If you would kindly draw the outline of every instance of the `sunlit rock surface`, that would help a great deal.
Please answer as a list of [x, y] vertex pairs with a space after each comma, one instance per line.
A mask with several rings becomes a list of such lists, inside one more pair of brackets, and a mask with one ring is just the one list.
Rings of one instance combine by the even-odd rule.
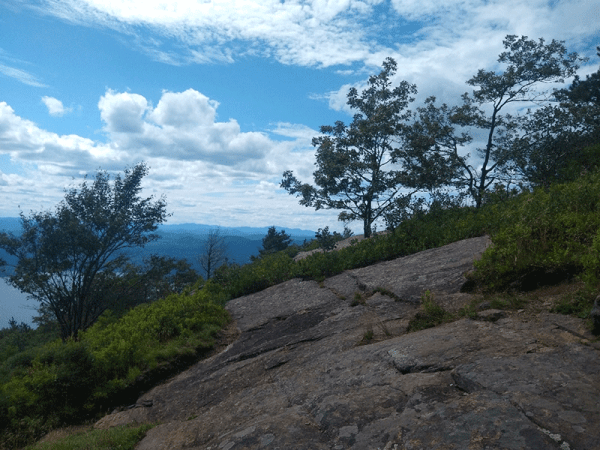
[[484, 236], [344, 273], [321, 282], [293, 280], [252, 295], [233, 300], [227, 306], [235, 321], [227, 332], [237, 338], [224, 350], [141, 396], [137, 407], [107, 416], [95, 425], [100, 428], [127, 423], [159, 422], [138, 445], [138, 449], [417, 449], [600, 449], [600, 363], [597, 343], [589, 344], [590, 335], [579, 319], [542, 312], [525, 318], [517, 312], [495, 311], [483, 312], [478, 320], [465, 319], [407, 335], [408, 320], [418, 311], [421, 294], [430, 289], [436, 301], [454, 312], [470, 300], [470, 294], [460, 293], [465, 274], [490, 242]]

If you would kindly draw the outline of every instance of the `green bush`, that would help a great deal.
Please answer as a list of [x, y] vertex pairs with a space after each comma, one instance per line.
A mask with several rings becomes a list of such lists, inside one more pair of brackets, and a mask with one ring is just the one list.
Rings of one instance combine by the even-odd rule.
[[150, 304], [144, 304], [134, 308], [118, 319], [108, 314], [103, 315], [96, 324], [80, 334], [79, 341], [63, 342], [58, 339], [31, 352], [26, 352], [12, 356], [3, 366], [7, 378], [0, 387], [0, 427], [5, 430], [0, 441], [9, 447], [22, 446], [48, 429], [62, 424], [79, 422], [105, 409], [126, 390], [136, 384], [142, 375], [147, 375], [181, 358], [191, 361], [199, 352], [211, 348], [214, 343], [214, 335], [231, 319], [223, 306], [227, 296], [218, 285], [207, 284], [203, 290], [196, 286], [182, 294], [174, 294]]
[[551, 312], [569, 315], [574, 315], [585, 320], [590, 317], [590, 313], [593, 306], [594, 300], [597, 295], [597, 290], [588, 285], [576, 291], [557, 300], [553, 306]]
[[506, 288], [517, 281], [517, 286], [521, 289], [528, 289], [567, 277], [583, 273], [589, 282], [597, 282], [600, 275], [599, 257], [600, 253], [600, 210], [600, 173], [578, 179], [571, 183], [551, 186], [548, 190], [538, 189], [531, 193], [527, 193], [506, 203], [501, 212], [503, 216], [491, 236], [493, 244], [475, 265], [476, 269], [473, 278], [489, 289], [497, 290]]

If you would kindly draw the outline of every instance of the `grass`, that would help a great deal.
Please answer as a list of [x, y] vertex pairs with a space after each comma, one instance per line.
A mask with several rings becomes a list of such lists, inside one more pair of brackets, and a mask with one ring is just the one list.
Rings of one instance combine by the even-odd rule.
[[584, 286], [576, 290], [565, 295], [561, 298], [554, 302], [554, 305], [551, 312], [576, 316], [583, 319], [588, 319], [597, 293], [596, 291]]
[[449, 322], [455, 319], [454, 315], [448, 312], [434, 301], [433, 294], [428, 290], [421, 296], [421, 305], [422, 309], [409, 322], [407, 332], [417, 331], [437, 326], [443, 323]]
[[366, 345], [370, 343], [373, 340], [374, 336], [374, 332], [372, 326], [368, 326], [367, 329], [363, 335], [362, 339], [359, 343], [359, 345]]
[[140, 426], [124, 426], [116, 427], [106, 430], [90, 429], [83, 431], [76, 431], [70, 435], [68, 430], [67, 435], [58, 437], [49, 441], [39, 442], [33, 445], [27, 447], [23, 450], [75, 450], [133, 450], [135, 446], [146, 434], [154, 425], [145, 424]]
[[357, 306], [360, 304], [365, 304], [365, 300], [360, 292], [355, 292], [353, 300], [350, 305], [351, 307]]

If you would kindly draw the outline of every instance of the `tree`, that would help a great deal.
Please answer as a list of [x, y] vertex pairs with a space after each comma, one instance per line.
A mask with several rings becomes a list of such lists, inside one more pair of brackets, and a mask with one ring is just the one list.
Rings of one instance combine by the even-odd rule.
[[352, 232], [349, 228], [345, 227], [342, 235], [335, 231], [331, 233], [328, 226], [323, 229], [319, 228], [315, 234], [315, 238], [318, 242], [321, 248], [326, 251], [334, 250], [336, 243], [352, 236]]
[[522, 122], [521, 128], [523, 132], [513, 143], [513, 152], [514, 156], [512, 162], [515, 170], [525, 183], [535, 186], [549, 187], [553, 183], [571, 181], [579, 176], [582, 172], [594, 170], [600, 163], [598, 149], [593, 147], [595, 143], [600, 142], [600, 127], [596, 119], [598, 112], [597, 107], [594, 117], [588, 116], [589, 109], [586, 107], [549, 105], [530, 112]]
[[[568, 88], [555, 91], [553, 96], [561, 103], [549, 105], [530, 111], [521, 123], [522, 134], [515, 140], [513, 153], [516, 170], [520, 173], [525, 181], [533, 185], [547, 187], [554, 182], [565, 182], [578, 177], [583, 172], [590, 171], [600, 166], [600, 162], [597, 143], [600, 143], [600, 70], [582, 81], [577, 75]], [[600, 47], [597, 48], [600, 57]]]
[[142, 178], [148, 174], [148, 167], [142, 162], [134, 167], [125, 171], [124, 176], [117, 175], [112, 184], [107, 172], [99, 170], [91, 184], [85, 178], [79, 187], [65, 190], [65, 198], [56, 207], [55, 211], [32, 213], [27, 217], [21, 212], [22, 233], [19, 237], [6, 233], [0, 233], [0, 247], [17, 258], [14, 274], [8, 278], [11, 284], [40, 302], [41, 307], [47, 307], [57, 319], [63, 340], [77, 337], [78, 332], [91, 326], [107, 306], [93, 293], [101, 278], [124, 268], [128, 260], [121, 251], [128, 248], [141, 247], [159, 236], [152, 233], [168, 217], [164, 196], [153, 202], [153, 197], [143, 198], [139, 197]]
[[[593, 103], [600, 106], [600, 70], [599, 70], [591, 75], [587, 75], [585, 80], [580, 79], [579, 75], [576, 75], [572, 83], [568, 89], [563, 89], [557, 92], [557, 99], [564, 101], [569, 101], [575, 103]], [[600, 57], [600, 46], [596, 47], [598, 57]]]
[[121, 267], [118, 272], [104, 271], [96, 275], [90, 295], [90, 303], [98, 305], [102, 309], [108, 309], [119, 314], [139, 304], [152, 302], [174, 293], [181, 293], [188, 286], [197, 281], [199, 276], [186, 260], [178, 260], [174, 258], [151, 255], [139, 265], [128, 262]]
[[393, 88], [390, 79], [396, 72], [396, 62], [391, 58], [384, 60], [382, 72], [369, 78], [367, 88], [359, 94], [356, 88], [349, 89], [347, 104], [357, 112], [349, 126], [338, 120], [334, 126], [321, 126], [320, 131], [325, 135], [314, 138], [312, 144], [316, 149], [316, 170], [313, 175], [317, 187], [299, 182], [290, 171], [284, 172], [281, 187], [300, 198], [299, 204], [310, 207], [342, 210], [337, 218], [344, 223], [361, 219], [365, 236], [370, 237], [372, 224], [396, 204], [395, 200], [400, 197], [409, 197], [434, 181], [439, 173], [432, 165], [431, 170], [420, 170], [415, 165], [434, 163], [422, 159], [423, 155], [408, 154], [397, 145], [404, 130], [404, 124], [412, 115], [405, 109], [414, 99], [410, 96], [416, 93], [416, 86], [403, 81]]
[[[417, 108], [412, 125], [406, 127], [403, 139], [407, 153], [417, 156], [422, 155], [417, 170], [427, 172], [434, 166], [438, 173], [439, 180], [443, 180], [444, 185], [453, 186], [459, 190], [466, 189], [474, 198], [476, 194], [474, 183], [476, 179], [474, 175], [476, 169], [468, 162], [469, 154], [459, 154], [463, 147], [471, 143], [472, 139], [471, 135], [464, 131], [458, 132], [455, 122], [458, 107], [451, 108], [445, 103], [438, 107], [434, 96], [427, 98], [423, 107]], [[411, 205], [401, 198], [402, 207], [386, 215], [402, 218], [409, 216], [413, 210], [422, 210], [422, 202]], [[391, 217], [385, 221], [397, 224], [400, 220]], [[429, 190], [435, 190], [436, 185], [431, 185]]]
[[215, 271], [217, 269], [227, 261], [226, 252], [227, 254], [227, 246], [225, 242], [225, 238], [221, 233], [220, 227], [209, 231], [201, 253], [199, 257], [199, 262], [205, 274], [207, 279], [211, 278]]
[[443, 116], [449, 119], [452, 125], [478, 128], [484, 131], [486, 135], [484, 146], [476, 149], [481, 161], [477, 167], [461, 163], [462, 169], [461, 177], [468, 187], [469, 192], [478, 207], [482, 204], [485, 192], [489, 187], [499, 182], [507, 183], [511, 182], [511, 164], [514, 158], [514, 140], [519, 137], [520, 118], [502, 112], [509, 104], [529, 102], [544, 103], [552, 100], [552, 93], [539, 87], [544, 84], [561, 82], [574, 75], [583, 59], [575, 53], [568, 54], [563, 42], [553, 40], [548, 44], [541, 38], [538, 42], [509, 34], [503, 42], [506, 51], [499, 55], [498, 62], [507, 65], [503, 72], [481, 70], [466, 82], [475, 88], [470, 96], [467, 92], [463, 96], [463, 105], [445, 111]]
[[281, 251], [286, 249], [291, 243], [291, 236], [287, 234], [284, 230], [277, 232], [275, 226], [270, 226], [268, 230], [267, 234], [262, 240], [263, 248], [259, 250], [260, 256], [263, 256]]

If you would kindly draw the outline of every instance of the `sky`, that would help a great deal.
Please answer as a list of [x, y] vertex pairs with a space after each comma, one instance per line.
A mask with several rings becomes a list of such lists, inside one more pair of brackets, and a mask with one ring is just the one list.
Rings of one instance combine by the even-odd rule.
[[[116, 173], [143, 161], [151, 168], [143, 183], [143, 196], [166, 197], [171, 223], [198, 223], [225, 226], [276, 226], [314, 230], [328, 226], [335, 231], [344, 228], [337, 220], [338, 211], [306, 208], [279, 186], [284, 170], [292, 170], [302, 182], [311, 182], [316, 157], [310, 140], [319, 134], [319, 127], [339, 120], [350, 123], [353, 113], [346, 104], [349, 87], [364, 87], [368, 76], [379, 72], [387, 56], [399, 63], [394, 83], [406, 80], [417, 85], [416, 107], [433, 94], [442, 102], [458, 104], [461, 94], [472, 89], [464, 83], [480, 69], [502, 70], [496, 61], [508, 34], [565, 41], [568, 50], [591, 58], [578, 72], [583, 76], [599, 69], [595, 48], [600, 42], [600, 0], [259, 0], [61, 0], [0, 0], [0, 217], [16, 217], [21, 212], [51, 210], [64, 196], [64, 189], [77, 184], [100, 169]], [[359, 223], [350, 226], [360, 233]]]

